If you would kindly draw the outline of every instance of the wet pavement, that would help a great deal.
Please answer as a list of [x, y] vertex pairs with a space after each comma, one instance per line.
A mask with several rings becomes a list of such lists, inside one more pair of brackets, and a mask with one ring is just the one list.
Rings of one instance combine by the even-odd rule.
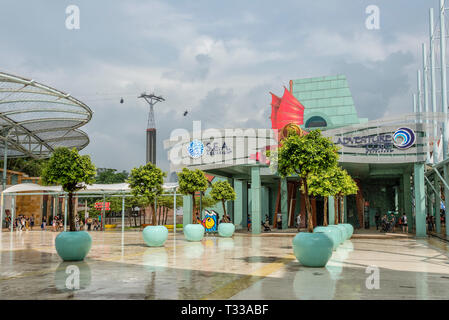
[[[200, 242], [187, 242], [181, 232], [175, 236], [171, 232], [164, 247], [150, 248], [145, 245], [140, 232], [130, 231], [123, 234], [115, 231], [91, 232], [93, 243], [91, 250], [84, 262], [62, 262], [54, 249], [54, 240], [57, 234], [49, 231], [31, 231], [27, 232], [2, 232], [0, 246], [0, 299], [245, 299], [429, 299], [447, 299], [449, 295], [449, 245], [437, 239], [390, 238], [380, 239], [355, 239], [345, 242], [335, 252], [325, 268], [307, 268], [300, 265], [292, 254], [292, 236], [254, 236], [236, 233], [233, 238], [206, 237]], [[373, 278], [378, 272], [378, 290]]]

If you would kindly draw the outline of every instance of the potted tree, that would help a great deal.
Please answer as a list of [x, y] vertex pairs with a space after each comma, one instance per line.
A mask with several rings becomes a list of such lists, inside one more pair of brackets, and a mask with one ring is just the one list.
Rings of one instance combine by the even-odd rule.
[[204, 236], [205, 229], [202, 225], [197, 223], [197, 220], [195, 215], [196, 209], [195, 193], [199, 191], [203, 192], [207, 189], [208, 185], [208, 181], [203, 171], [198, 169], [194, 170], [190, 170], [186, 168], [182, 168], [184, 169], [178, 174], [179, 192], [185, 195], [188, 195], [192, 197], [192, 224], [188, 224], [185, 226], [183, 226], [183, 231], [185, 236], [188, 241], [201, 241]]
[[80, 155], [76, 148], [70, 149], [64, 147], [60, 147], [55, 149], [49, 161], [44, 165], [41, 177], [44, 185], [61, 185], [63, 190], [68, 194], [68, 208], [69, 232], [62, 232], [55, 238], [55, 245], [58, 255], [65, 261], [79, 261], [83, 260], [91, 248], [92, 240], [88, 232], [84, 231], [76, 231], [73, 201], [73, 194], [77, 191], [84, 188], [87, 184], [91, 184], [95, 181], [96, 169], [88, 155]]
[[150, 206], [152, 215], [151, 225], [144, 228], [142, 235], [145, 242], [148, 246], [155, 247], [163, 246], [168, 236], [168, 229], [164, 226], [157, 225], [156, 216], [156, 210], [154, 201], [158, 195], [160, 195], [163, 191], [163, 180], [166, 175], [167, 174], [150, 162], [145, 165], [132, 169], [127, 181], [131, 189], [132, 194], [136, 197], [141, 197], [146, 199]]
[[310, 175], [328, 171], [337, 165], [338, 153], [337, 155], [338, 148], [327, 138], [322, 136], [320, 130], [314, 130], [305, 135], [297, 134], [290, 134], [282, 141], [278, 151], [278, 172], [282, 177], [293, 176], [297, 176], [301, 182], [305, 200], [307, 216], [307, 233], [298, 233], [293, 240], [293, 247], [295, 256], [304, 266], [315, 267], [324, 267], [332, 255], [333, 241], [326, 235], [322, 233], [313, 233], [312, 210], [309, 195], [309, 190], [308, 179]]
[[228, 181], [218, 181], [213, 183], [210, 195], [214, 200], [222, 202], [223, 210], [223, 222], [218, 225], [218, 232], [220, 236], [225, 237], [232, 237], [235, 230], [234, 224], [230, 223], [226, 211], [225, 201], [232, 201], [236, 199], [236, 194], [233, 188]]

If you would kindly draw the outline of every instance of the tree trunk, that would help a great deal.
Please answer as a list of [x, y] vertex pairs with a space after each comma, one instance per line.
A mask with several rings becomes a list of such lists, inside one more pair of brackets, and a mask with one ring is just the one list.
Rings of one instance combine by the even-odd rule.
[[156, 216], [156, 210], [157, 210], [155, 202], [154, 203], [154, 200], [152, 205], [150, 205], [152, 209], [152, 224], [153, 226], [157, 225]]
[[193, 204], [192, 207], [192, 223], [195, 224], [197, 223], [195, 214], [196, 208], [195, 197], [195, 193], [192, 193]]
[[223, 217], [223, 221], [224, 223], [228, 223], [229, 222], [227, 218], [225, 203], [224, 199], [223, 201], [222, 199], [223, 213], [224, 211]]
[[328, 224], [327, 213], [328, 197], [324, 197], [324, 213], [323, 222], [323, 226], [327, 226]]
[[76, 231], [75, 218], [75, 216], [73, 212], [73, 200], [72, 202], [73, 197], [73, 193], [71, 192], [69, 192], [68, 197], [68, 214], [70, 229], [70, 231]]
[[[338, 216], [339, 212], [338, 207], [339, 207], [338, 205], [339, 197], [337, 194], [335, 197], [334, 209], [335, 211], [334, 219], [334, 224], [337, 225], [338, 223]], [[335, 205], [336, 203], [337, 205], [336, 211], [335, 209]]]
[[308, 191], [308, 187], [306, 179], [303, 179], [304, 188], [305, 194], [306, 209], [307, 215], [307, 228], [308, 232], [313, 232], [312, 210]]

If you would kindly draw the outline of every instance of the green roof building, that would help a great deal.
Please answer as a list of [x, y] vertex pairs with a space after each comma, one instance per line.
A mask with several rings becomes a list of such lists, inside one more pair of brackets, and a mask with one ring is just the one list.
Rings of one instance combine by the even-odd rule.
[[306, 130], [319, 128], [323, 130], [333, 129], [350, 125], [368, 122], [368, 118], [358, 118], [351, 93], [345, 75], [338, 75], [336, 76], [319, 77], [293, 80], [290, 81], [290, 92], [305, 106], [304, 117], [304, 123], [301, 127]]

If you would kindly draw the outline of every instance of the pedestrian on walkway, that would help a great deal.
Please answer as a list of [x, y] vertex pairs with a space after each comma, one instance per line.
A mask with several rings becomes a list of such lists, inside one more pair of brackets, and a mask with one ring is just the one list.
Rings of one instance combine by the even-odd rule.
[[299, 212], [296, 218], [297, 227], [297, 231], [300, 232], [301, 218], [301, 217]]
[[407, 217], [404, 212], [401, 219], [402, 221], [402, 232], [404, 232], [408, 233], [408, 226]]

